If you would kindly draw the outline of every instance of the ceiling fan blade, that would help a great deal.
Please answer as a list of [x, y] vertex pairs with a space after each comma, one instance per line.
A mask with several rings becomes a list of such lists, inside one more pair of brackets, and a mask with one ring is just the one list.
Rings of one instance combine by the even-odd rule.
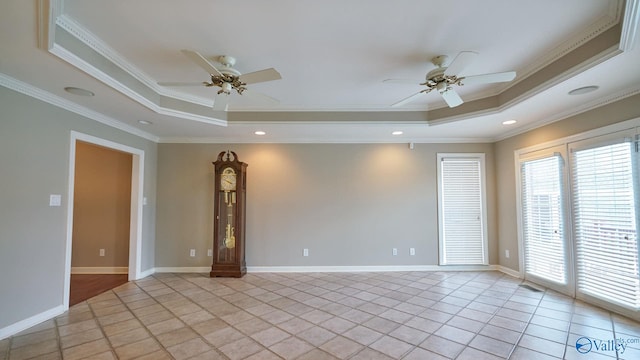
[[272, 68], [268, 68], [270, 69], [266, 69], [245, 74], [240, 76], [240, 80], [245, 83], [248, 84], [263, 82], [275, 80], [278, 80], [282, 78], [279, 72]]
[[197, 52], [190, 50], [183, 49], [182, 52], [184, 54], [188, 57], [195, 63], [205, 70], [211, 75], [222, 75], [207, 59]]
[[386, 79], [382, 81], [385, 83], [403, 84], [407, 84], [418, 85], [418, 82], [414, 81], [416, 80], [404, 79]]
[[217, 111], [227, 111], [228, 107], [228, 103], [229, 95], [223, 93], [217, 95], [214, 100], [213, 109]]
[[177, 86], [202, 86], [206, 84], [207, 83], [199, 82], [158, 82], [157, 84], [161, 86], [166, 86], [170, 87]]
[[423, 93], [422, 92], [418, 92], [416, 93], [411, 95], [391, 105], [391, 107], [396, 107], [401, 106], [415, 100], [419, 96]]
[[257, 92], [252, 91], [248, 89], [247, 89], [242, 92], [243, 97], [245, 95], [250, 98], [258, 100], [272, 104], [279, 104], [280, 102], [279, 100], [265, 94]]
[[476, 84], [489, 83], [508, 82], [513, 80], [516, 76], [516, 71], [508, 71], [510, 72], [492, 73], [488, 74], [476, 75], [461, 78], [461, 85], [469, 85]]
[[457, 93], [452, 89], [440, 93], [448, 106], [452, 108], [460, 105], [464, 102], [463, 101]]
[[458, 54], [447, 68], [444, 73], [445, 76], [452, 76], [460, 74], [476, 57], [478, 54], [477, 52], [467, 51], [463, 51]]

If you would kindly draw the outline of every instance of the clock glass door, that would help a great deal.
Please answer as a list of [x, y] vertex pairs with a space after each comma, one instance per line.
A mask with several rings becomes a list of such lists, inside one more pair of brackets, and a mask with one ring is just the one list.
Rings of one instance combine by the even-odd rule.
[[236, 172], [231, 168], [224, 169], [220, 179], [219, 202], [218, 200], [219, 207], [218, 212], [219, 216], [218, 225], [218, 239], [220, 239], [217, 245], [217, 261], [220, 263], [232, 263], [236, 262], [236, 241], [235, 234], [237, 222], [236, 221], [237, 206], [236, 187]]

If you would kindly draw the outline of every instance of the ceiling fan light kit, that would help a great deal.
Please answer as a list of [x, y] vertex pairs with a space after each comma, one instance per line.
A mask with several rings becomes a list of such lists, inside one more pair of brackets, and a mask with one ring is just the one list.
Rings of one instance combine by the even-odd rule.
[[[456, 57], [447, 67], [446, 64], [449, 56], [443, 55], [439, 55], [432, 58], [431, 63], [437, 67], [428, 72], [423, 83], [420, 83], [421, 86], [426, 86], [426, 88], [418, 92], [391, 105], [393, 107], [401, 106], [414, 100], [421, 94], [426, 94], [435, 89], [442, 97], [449, 107], [455, 107], [461, 105], [463, 101], [454, 89], [454, 86], [463, 86], [466, 84], [476, 84], [506, 82], [512, 81], [516, 75], [515, 71], [467, 76], [466, 77], [458, 75], [478, 56], [478, 52], [468, 51], [462, 51]], [[408, 82], [415, 83], [411, 81], [389, 79], [384, 82], [400, 82], [404, 83]]]

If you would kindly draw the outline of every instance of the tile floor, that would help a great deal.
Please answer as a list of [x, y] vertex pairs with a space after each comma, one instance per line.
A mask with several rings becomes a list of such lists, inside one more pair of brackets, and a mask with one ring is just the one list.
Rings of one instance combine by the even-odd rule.
[[[252, 359], [372, 359], [560, 359], [640, 359], [640, 323], [628, 319], [550, 291], [538, 292], [519, 286], [521, 281], [498, 272], [390, 272], [386, 273], [253, 273], [239, 279], [211, 279], [205, 274], [157, 274], [119, 287], [71, 307], [67, 313], [0, 342], [0, 359]], [[606, 347], [614, 343], [609, 339], [619, 339], [619, 352]], [[576, 341], [586, 346], [579, 348], [587, 354], [576, 351]]]

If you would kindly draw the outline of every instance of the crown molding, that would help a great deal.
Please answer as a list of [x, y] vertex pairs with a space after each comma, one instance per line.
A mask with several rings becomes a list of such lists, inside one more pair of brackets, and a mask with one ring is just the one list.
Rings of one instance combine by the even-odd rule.
[[[55, 39], [49, 48], [49, 52], [123, 94], [138, 103], [159, 114], [171, 116], [221, 126], [227, 126], [227, 120], [201, 114], [204, 109], [211, 109], [210, 100], [192, 96], [186, 96], [176, 97], [174, 93], [164, 91], [147, 75], [140, 71], [102, 41], [67, 15], [62, 14], [57, 17], [53, 29], [54, 33], [48, 33], [48, 39]], [[70, 49], [70, 47], [84, 46], [94, 55], [99, 55], [102, 70]], [[169, 97], [176, 106], [172, 107], [159, 105], [160, 101]], [[194, 106], [201, 107], [200, 113], [184, 110]], [[138, 84], [141, 89], [133, 89], [132, 84]], [[103, 61], [113, 66], [104, 66]], [[122, 71], [118, 75], [114, 74], [118, 70]], [[45, 18], [39, 18], [41, 22]], [[85, 57], [90, 56], [84, 53]]]
[[58, 96], [21, 81], [0, 73], [0, 85], [15, 91], [58, 107], [77, 114], [106, 125], [128, 133], [158, 143], [159, 137], [146, 132], [117, 120]]
[[505, 133], [498, 137], [493, 138], [494, 142], [500, 141], [515, 136], [519, 135], [546, 125], [566, 119], [595, 109], [624, 99], [635, 95], [640, 94], [640, 87], [631, 88], [622, 90], [605, 97], [596, 99], [568, 110], [540, 120], [533, 123], [527, 126], [522, 127], [510, 132]]
[[[517, 85], [518, 82], [541, 70], [592, 40], [609, 29], [619, 24], [622, 16], [625, 3], [625, 0], [616, 0], [611, 2], [608, 13], [602, 16], [586, 29], [574, 34], [551, 50], [542, 54], [539, 61], [524, 68], [518, 71], [518, 77], [515, 82], [510, 83], [507, 88]], [[639, 0], [627, 0], [636, 2]]]
[[624, 12], [624, 16], [622, 26], [622, 31], [620, 43], [620, 49], [623, 51], [628, 51], [632, 49], [636, 40], [640, 19], [640, 0], [627, 0], [626, 4], [626, 8]]
[[336, 140], [322, 140], [305, 138], [273, 137], [267, 140], [255, 139], [246, 140], [248, 139], [229, 137], [222, 138], [206, 137], [202, 138], [198, 137], [161, 137], [158, 142], [161, 143], [177, 143], [208, 144], [407, 144], [411, 143], [418, 144], [430, 144], [453, 143], [467, 144], [470, 143], [490, 143], [494, 142], [493, 138], [426, 138], [422, 137], [410, 138], [403, 138], [401, 142], [397, 139], [348, 138]]
[[[131, 76], [160, 95], [169, 96], [176, 99], [203, 106], [211, 106], [211, 99], [186, 94], [173, 91], [167, 91], [164, 87], [158, 86], [154, 79], [145, 73], [128, 61], [114, 49], [107, 44], [71, 17], [65, 14], [60, 14], [56, 20], [56, 24], [79, 40], [84, 44], [118, 67], [122, 69]], [[93, 76], [95, 74], [89, 73]]]

